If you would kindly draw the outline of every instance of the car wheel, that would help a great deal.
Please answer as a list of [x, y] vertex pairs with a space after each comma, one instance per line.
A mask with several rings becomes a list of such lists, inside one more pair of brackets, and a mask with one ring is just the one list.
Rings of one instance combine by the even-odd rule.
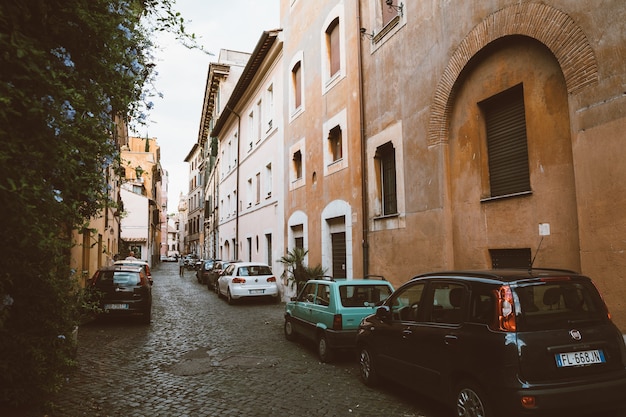
[[322, 363], [327, 363], [332, 361], [334, 355], [332, 349], [329, 345], [325, 334], [321, 334], [318, 339], [317, 348], [318, 346], [318, 355]]
[[294, 329], [293, 324], [290, 318], [286, 318], [285, 320], [284, 327], [284, 332], [286, 339], [290, 341], [294, 341], [297, 340], [298, 336]]
[[227, 292], [227, 301], [229, 305], [233, 305], [235, 303], [235, 299], [233, 298], [231, 294], [230, 289], [228, 289]]
[[371, 350], [365, 346], [360, 349], [359, 358], [359, 370], [361, 379], [365, 385], [370, 386], [375, 386], [378, 380], [378, 376], [376, 371], [373, 356]]
[[455, 407], [457, 411], [456, 415], [459, 417], [491, 417], [488, 407], [487, 399], [482, 390], [475, 385], [470, 383], [465, 382], [458, 385], [456, 390]]

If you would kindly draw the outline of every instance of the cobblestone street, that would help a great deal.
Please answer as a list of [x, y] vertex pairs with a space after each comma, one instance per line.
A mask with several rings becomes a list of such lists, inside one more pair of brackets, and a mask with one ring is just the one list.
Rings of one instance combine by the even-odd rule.
[[165, 263], [154, 270], [154, 297], [152, 322], [150, 326], [120, 320], [90, 323], [80, 328], [78, 354], [79, 368], [56, 399], [55, 417], [106, 416], [362, 416], [448, 417], [447, 411], [440, 406], [400, 388], [391, 386], [370, 389], [360, 382], [353, 354], [341, 356], [331, 365], [318, 362], [313, 346], [285, 341], [282, 331], [284, 304], [272, 304], [265, 301], [244, 302], [231, 306], [196, 281], [195, 272], [187, 271], [182, 279], [178, 275], [178, 266], [173, 263]]

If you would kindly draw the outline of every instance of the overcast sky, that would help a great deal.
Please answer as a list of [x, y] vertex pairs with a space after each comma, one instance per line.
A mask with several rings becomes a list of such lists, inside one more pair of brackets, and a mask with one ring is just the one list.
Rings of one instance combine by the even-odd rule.
[[214, 54], [212, 57], [197, 50], [190, 50], [178, 44], [172, 35], [166, 34], [157, 38], [160, 50], [156, 51], [158, 76], [156, 82], [156, 89], [163, 94], [163, 98], [154, 98], [154, 108], [150, 114], [151, 123], [132, 135], [156, 137], [161, 149], [161, 165], [169, 173], [168, 213], [174, 213], [177, 209], [180, 193], [187, 194], [189, 166], [183, 161], [197, 140], [209, 62], [217, 62], [220, 49], [227, 49], [252, 53], [263, 31], [279, 28], [280, 16], [279, 6], [280, 0], [177, 0], [174, 7], [187, 21], [186, 30], [191, 33], [195, 33], [206, 50]]

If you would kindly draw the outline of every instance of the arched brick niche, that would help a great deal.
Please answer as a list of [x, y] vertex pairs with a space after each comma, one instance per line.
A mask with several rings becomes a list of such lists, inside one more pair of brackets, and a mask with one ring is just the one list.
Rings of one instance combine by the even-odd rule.
[[598, 73], [595, 55], [583, 31], [569, 15], [551, 6], [535, 3], [524, 3], [502, 9], [488, 16], [466, 36], [455, 51], [443, 73], [437, 87], [431, 110], [428, 135], [428, 146], [446, 143], [448, 139], [448, 120], [451, 104], [453, 100], [455, 82], [471, 58], [484, 47], [495, 40], [509, 35], [523, 35], [534, 38], [546, 45], [552, 52], [560, 64], [566, 82], [568, 93], [573, 94], [587, 86], [596, 83], [598, 79]]

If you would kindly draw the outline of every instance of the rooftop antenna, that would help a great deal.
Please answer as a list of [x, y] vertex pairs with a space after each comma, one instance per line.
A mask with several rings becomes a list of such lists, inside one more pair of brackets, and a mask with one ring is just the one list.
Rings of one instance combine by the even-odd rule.
[[529, 268], [529, 272], [530, 274], [532, 270], [534, 265], [535, 260], [539, 252], [542, 243], [545, 236], [549, 236], [550, 234], [550, 224], [548, 223], [540, 223], [539, 226], [539, 233], [541, 237], [541, 239], [538, 246], [534, 256], [533, 257], [530, 264]]

